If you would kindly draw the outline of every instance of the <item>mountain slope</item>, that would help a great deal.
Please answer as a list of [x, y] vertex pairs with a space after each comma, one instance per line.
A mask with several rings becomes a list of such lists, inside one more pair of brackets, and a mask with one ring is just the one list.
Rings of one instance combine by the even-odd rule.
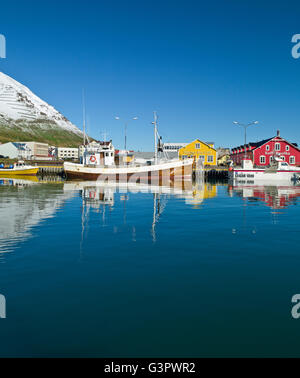
[[26, 87], [0, 71], [0, 142], [15, 141], [26, 141], [33, 140], [61, 146], [76, 146], [82, 143], [82, 132], [65, 117], [52, 106], [39, 98]]

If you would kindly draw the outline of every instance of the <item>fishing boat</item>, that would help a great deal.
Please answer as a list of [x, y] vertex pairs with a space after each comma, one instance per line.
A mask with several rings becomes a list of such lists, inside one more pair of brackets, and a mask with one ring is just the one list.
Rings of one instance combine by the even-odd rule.
[[261, 168], [257, 168], [253, 166], [252, 160], [248, 159], [244, 159], [242, 162], [242, 167], [229, 167], [229, 178], [238, 181], [246, 182], [250, 183], [259, 181], [280, 182], [284, 181], [288, 183], [300, 181], [300, 167], [292, 166], [286, 162], [282, 160], [281, 156], [274, 156], [272, 163], [269, 167]]
[[9, 167], [5, 167], [4, 164], [0, 164], [0, 176], [6, 176], [4, 177], [11, 176], [34, 176], [38, 173], [39, 167], [32, 166], [25, 163], [25, 162], [21, 160], [17, 162], [8, 166]]
[[154, 157], [154, 161], [148, 161], [143, 164], [138, 164], [134, 161], [123, 165], [116, 165], [115, 151], [111, 141], [99, 142], [98, 146], [94, 146], [85, 145], [85, 136], [84, 139], [84, 151], [81, 163], [64, 162], [64, 168], [67, 178], [72, 179], [89, 180], [147, 182], [157, 181], [160, 183], [176, 180], [191, 180], [192, 176], [194, 159], [192, 158], [182, 160], [176, 159], [169, 160], [166, 156], [159, 159], [158, 153], [162, 151], [161, 137], [159, 137], [157, 130], [157, 117], [154, 111], [154, 136], [155, 140]]

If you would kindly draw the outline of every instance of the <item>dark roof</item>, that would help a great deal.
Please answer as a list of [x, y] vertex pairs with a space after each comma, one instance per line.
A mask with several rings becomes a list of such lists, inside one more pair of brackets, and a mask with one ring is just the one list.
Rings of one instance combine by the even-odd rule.
[[[261, 141], [255, 142], [251, 142], [247, 143], [247, 146], [251, 146], [252, 147], [257, 148], [270, 141], [279, 136], [277, 135], [270, 138], [266, 139], [265, 139]], [[279, 137], [281, 138], [286, 142], [298, 148], [298, 144], [296, 143], [291, 143], [285, 139], [280, 136]], [[240, 145], [240, 146], [232, 148], [235, 149], [244, 148], [244, 145]]]
[[251, 142], [247, 144], [250, 145], [252, 148], [252, 146], [256, 148], [259, 147], [264, 144], [268, 142], [274, 138], [274, 137], [266, 139], [265, 139], [261, 141], [257, 142]]

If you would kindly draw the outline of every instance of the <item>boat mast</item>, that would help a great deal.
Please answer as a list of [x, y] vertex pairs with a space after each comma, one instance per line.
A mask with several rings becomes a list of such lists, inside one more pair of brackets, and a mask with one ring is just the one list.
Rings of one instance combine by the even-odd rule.
[[86, 143], [86, 118], [85, 120], [86, 116], [85, 103], [84, 88], [83, 90], [82, 93], [82, 97], [83, 113], [83, 143], [84, 147]]
[[154, 112], [154, 123], [153, 121], [154, 127], [154, 163], [157, 164], [157, 114], [155, 110]]

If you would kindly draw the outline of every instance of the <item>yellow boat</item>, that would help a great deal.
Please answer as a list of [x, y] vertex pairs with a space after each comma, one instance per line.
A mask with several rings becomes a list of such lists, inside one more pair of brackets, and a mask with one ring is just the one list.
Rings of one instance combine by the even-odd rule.
[[34, 176], [38, 173], [39, 167], [35, 167], [30, 165], [28, 165], [23, 161], [18, 161], [18, 162], [11, 165], [7, 168], [4, 168], [3, 164], [0, 165], [0, 176], [6, 176], [4, 177], [11, 176]]

